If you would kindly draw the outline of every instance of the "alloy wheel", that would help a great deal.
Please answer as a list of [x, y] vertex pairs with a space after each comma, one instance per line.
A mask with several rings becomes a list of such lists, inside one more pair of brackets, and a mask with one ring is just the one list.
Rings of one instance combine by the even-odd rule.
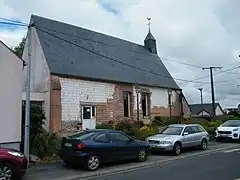
[[175, 143], [175, 147], [174, 151], [175, 149], [175, 154], [178, 155], [181, 153], [181, 147], [178, 142], [176, 145]]
[[141, 149], [138, 154], [138, 157], [139, 161], [145, 161], [146, 158], [146, 154], [147, 155], [145, 150], [143, 149]]
[[91, 156], [88, 160], [87, 165], [89, 170], [96, 170], [99, 166], [100, 163], [98, 157], [96, 156]]
[[207, 141], [206, 140], [202, 140], [201, 146], [203, 150], [206, 150], [207, 148]]
[[12, 172], [11, 168], [5, 165], [1, 168], [0, 175], [0, 180], [11, 180], [12, 176]]

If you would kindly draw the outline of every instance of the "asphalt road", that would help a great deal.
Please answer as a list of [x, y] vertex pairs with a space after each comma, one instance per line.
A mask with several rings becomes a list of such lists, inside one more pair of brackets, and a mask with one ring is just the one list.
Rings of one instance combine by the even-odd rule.
[[234, 180], [240, 178], [240, 148], [238, 148], [227, 150], [229, 151], [221, 151], [213, 154], [197, 156], [175, 160], [175, 161], [165, 163], [158, 166], [152, 167], [147, 168], [125, 173], [109, 176], [102, 176], [97, 178], [93, 178], [90, 180], [134, 180], [136, 179], [141, 180], [145, 180], [150, 178], [152, 180], [200, 180]]
[[[55, 180], [73, 180], [90, 178], [98, 175], [100, 177], [94, 180], [109, 180], [114, 179], [119, 180], [126, 179], [145, 179], [151, 177], [151, 179], [160, 179], [158, 178], [172, 180], [167, 175], [173, 176], [172, 179], [175, 179], [174, 175], [178, 174], [177, 179], [182, 175], [184, 176], [184, 180], [186, 180], [185, 176], [188, 174], [185, 172], [190, 172], [189, 177], [193, 171], [197, 171], [198, 173], [202, 172], [208, 174], [210, 169], [216, 168], [220, 168], [219, 165], [227, 167], [221, 167], [227, 169], [228, 165], [228, 158], [224, 157], [228, 155], [232, 161], [230, 165], [234, 167], [234, 164], [237, 158], [239, 159], [240, 154], [234, 154], [237, 152], [231, 152], [223, 154], [219, 152], [227, 150], [228, 149], [232, 150], [233, 149], [240, 148], [240, 144], [222, 143], [217, 143], [211, 142], [209, 145], [208, 150], [204, 151], [195, 150], [183, 152], [180, 156], [176, 157], [169, 154], [154, 154], [149, 157], [148, 161], [141, 163], [132, 162], [115, 164], [110, 164], [106, 166], [101, 167], [99, 170], [91, 172], [85, 171], [80, 168], [68, 168], [62, 163], [46, 165], [36, 165], [28, 169], [28, 173], [24, 179], [27, 180], [44, 180], [48, 179]], [[156, 164], [165, 164], [164, 166], [156, 167]], [[106, 174], [116, 174], [113, 176], [106, 176]], [[211, 155], [215, 153], [220, 153], [218, 155]], [[197, 180], [195, 177], [195, 173], [193, 173], [194, 177], [193, 179]], [[232, 154], [237, 157], [229, 156]], [[124, 172], [126, 174], [118, 174]], [[213, 159], [209, 162], [208, 164], [209, 159]], [[140, 168], [142, 170], [135, 170]], [[157, 174], [154, 177], [153, 174]], [[209, 156], [206, 154], [211, 154]], [[220, 158], [218, 163], [218, 158]], [[239, 170], [239, 164], [238, 165]]]

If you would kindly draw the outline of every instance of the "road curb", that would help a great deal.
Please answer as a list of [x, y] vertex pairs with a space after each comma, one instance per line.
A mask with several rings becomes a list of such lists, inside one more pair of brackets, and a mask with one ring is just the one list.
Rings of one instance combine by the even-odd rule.
[[96, 178], [100, 176], [112, 175], [119, 174], [127, 173], [128, 172], [145, 168], [149, 168], [149, 167], [161, 165], [172, 162], [176, 160], [178, 160], [194, 156], [208, 155], [219, 151], [235, 147], [239, 147], [239, 144], [233, 144], [233, 145], [226, 147], [220, 147], [212, 150], [199, 152], [197, 153], [192, 154], [188, 154], [171, 158], [169, 159], [158, 160], [152, 161], [148, 161], [137, 164], [132, 165], [128, 167], [117, 167], [114, 169], [108, 170], [104, 170], [101, 172], [97, 171], [93, 172], [90, 172], [86, 174], [82, 174], [76, 175], [69, 177], [59, 178], [53, 179], [56, 180], [73, 180], [86, 179], [84, 180]]

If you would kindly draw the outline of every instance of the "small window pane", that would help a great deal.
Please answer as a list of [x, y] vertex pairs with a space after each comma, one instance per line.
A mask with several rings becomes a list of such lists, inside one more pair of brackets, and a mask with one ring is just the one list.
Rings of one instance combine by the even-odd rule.
[[205, 132], [205, 129], [201, 126], [197, 126], [197, 127], [200, 133], [201, 132]]
[[199, 131], [199, 130], [196, 126], [192, 126], [190, 127], [192, 132], [193, 133], [198, 133]]
[[124, 107], [124, 117], [130, 117], [130, 101], [131, 103], [130, 98], [130, 93], [128, 92], [123, 92]]
[[184, 132], [188, 132], [189, 135], [191, 133], [191, 131], [190, 127], [186, 127], [184, 131]]
[[94, 141], [99, 142], [106, 143], [110, 142], [109, 141], [108, 137], [106, 133], [102, 133], [104, 134], [101, 134], [96, 137], [95, 137]]
[[96, 115], [96, 107], [94, 106], [92, 106], [92, 116], [95, 117]]
[[122, 142], [129, 141], [129, 137], [128, 137], [125, 135], [121, 133], [110, 133], [110, 140], [114, 142]]

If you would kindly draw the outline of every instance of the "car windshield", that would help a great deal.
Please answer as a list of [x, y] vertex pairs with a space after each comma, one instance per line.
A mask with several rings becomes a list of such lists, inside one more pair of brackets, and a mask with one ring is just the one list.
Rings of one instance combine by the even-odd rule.
[[97, 132], [89, 131], [84, 131], [80, 133], [79, 133], [69, 136], [70, 139], [80, 140], [82, 140], [80, 141], [85, 140], [95, 134]]
[[228, 121], [227, 121], [223, 124], [221, 125], [224, 127], [240, 127], [240, 120], [230, 120]]
[[180, 135], [183, 129], [183, 127], [167, 127], [166, 129], [161, 132], [160, 133], [160, 134], [173, 135]]

